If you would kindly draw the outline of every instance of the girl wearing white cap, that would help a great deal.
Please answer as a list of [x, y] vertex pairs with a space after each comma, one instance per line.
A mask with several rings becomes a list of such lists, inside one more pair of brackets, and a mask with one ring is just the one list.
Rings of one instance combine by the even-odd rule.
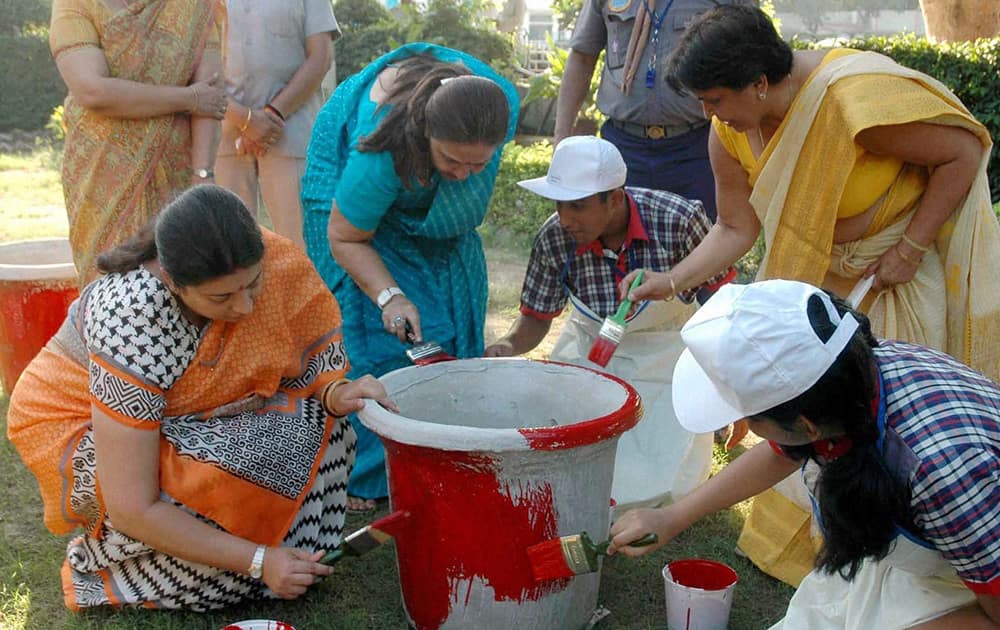
[[686, 348], [674, 372], [674, 404], [679, 422], [691, 431], [708, 432], [739, 418], [746, 418], [752, 431], [766, 439], [685, 498], [669, 506], [653, 510], [632, 510], [613, 525], [611, 553], [642, 555], [653, 549], [624, 546], [650, 531], [658, 532], [661, 546], [703, 516], [750, 497], [796, 471], [802, 461], [817, 461], [821, 470], [813, 487], [814, 511], [825, 537], [815, 570], [806, 577], [790, 603], [786, 618], [774, 628], [1000, 628], [1000, 386], [942, 352], [907, 343], [874, 340], [867, 318], [812, 285], [776, 279], [748, 286], [726, 285], [697, 312], [681, 331]]

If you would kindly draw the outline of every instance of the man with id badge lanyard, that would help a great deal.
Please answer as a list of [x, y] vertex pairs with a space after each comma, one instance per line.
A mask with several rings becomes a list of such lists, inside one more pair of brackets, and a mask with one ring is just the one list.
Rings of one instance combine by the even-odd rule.
[[664, 70], [667, 58], [689, 22], [698, 14], [722, 4], [758, 5], [755, 0], [584, 0], [571, 41], [571, 47], [559, 94], [553, 145], [569, 136], [586, 94], [601, 51], [607, 51], [597, 98], [598, 109], [608, 117], [599, 134], [618, 148], [628, 167], [627, 185], [673, 192], [687, 198], [701, 200], [709, 218], [714, 222], [716, 214], [714, 181], [709, 160], [707, 143], [709, 127], [699, 102], [691, 94], [680, 95], [666, 83]]

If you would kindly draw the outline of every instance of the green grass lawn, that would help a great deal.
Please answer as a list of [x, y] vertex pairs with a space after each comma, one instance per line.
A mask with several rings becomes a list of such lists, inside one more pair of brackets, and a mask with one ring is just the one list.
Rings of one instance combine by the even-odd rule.
[[[102, 610], [73, 614], [63, 608], [59, 574], [67, 538], [52, 535], [42, 526], [42, 510], [34, 478], [27, 472], [6, 436], [7, 395], [0, 392], [0, 531], [0, 629], [134, 629], [175, 630], [216, 629], [239, 619], [265, 618], [285, 620], [301, 630], [402, 629], [405, 625], [394, 555], [390, 544], [361, 558], [344, 560], [332, 577], [295, 602], [266, 602], [210, 614]], [[665, 628], [664, 587], [660, 569], [670, 560], [689, 557], [711, 558], [731, 565], [741, 577], [734, 596], [731, 629], [763, 629], [781, 617], [792, 590], [756, 570], [750, 562], [734, 554], [734, 546], [748, 506], [743, 504], [701, 522], [657, 552], [637, 560], [613, 557], [603, 567], [599, 603], [612, 613], [596, 627], [602, 629]], [[55, 156], [47, 148], [24, 155], [0, 155], [0, 242], [67, 234]], [[491, 277], [491, 297], [487, 331], [488, 341], [504, 333], [517, 313], [518, 294], [524, 266], [524, 253], [496, 248], [487, 252]], [[555, 337], [555, 330], [532, 357], [543, 358]], [[743, 450], [740, 446], [732, 455], [716, 454], [715, 469]], [[349, 517], [349, 530], [365, 525], [367, 518]]]

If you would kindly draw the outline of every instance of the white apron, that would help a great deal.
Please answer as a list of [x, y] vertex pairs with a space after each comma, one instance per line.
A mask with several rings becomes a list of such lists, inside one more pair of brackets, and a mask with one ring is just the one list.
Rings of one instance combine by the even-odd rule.
[[[806, 575], [790, 602], [785, 618], [770, 629], [777, 630], [806, 628], [810, 630], [901, 629], [929, 621], [977, 601], [974, 593], [963, 583], [950, 563], [933, 547], [897, 526], [898, 533], [889, 554], [881, 560], [866, 558], [853, 580], [847, 581], [838, 574], [830, 574], [815, 570]], [[879, 384], [880, 393], [877, 419], [879, 434], [877, 446], [880, 453], [885, 453], [886, 425], [885, 388], [880, 377]], [[820, 521], [815, 497], [808, 492], [816, 523]], [[896, 470], [895, 462], [882, 460], [896, 475], [906, 471]], [[804, 480], [811, 489], [816, 481]]]
[[550, 354], [550, 359], [606, 371], [630, 383], [641, 396], [644, 414], [640, 422], [621, 436], [618, 444], [612, 492], [616, 515], [631, 507], [658, 505], [674, 501], [688, 493], [708, 477], [711, 466], [713, 435], [709, 434], [696, 435], [683, 429], [676, 420], [672, 404], [671, 383], [674, 364], [685, 347], [678, 331], [696, 309], [696, 305], [686, 305], [678, 300], [645, 302], [629, 322], [626, 334], [606, 368], [602, 368], [586, 359], [603, 321], [574, 295], [569, 296], [574, 308]]
[[785, 618], [773, 626], [770, 630], [901, 629], [932, 620], [954, 610], [972, 604], [976, 599], [974, 594], [960, 579], [954, 569], [937, 550], [926, 548], [899, 534], [896, 539], [894, 549], [881, 561], [866, 559], [853, 581], [848, 582], [836, 574], [831, 575], [814, 570], [806, 576], [790, 601]]

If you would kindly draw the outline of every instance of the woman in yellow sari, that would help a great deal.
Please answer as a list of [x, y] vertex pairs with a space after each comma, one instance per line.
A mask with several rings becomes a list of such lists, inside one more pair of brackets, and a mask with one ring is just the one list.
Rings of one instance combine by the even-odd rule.
[[339, 546], [346, 507], [346, 486], [355, 451], [355, 434], [344, 416], [361, 408], [368, 397], [396, 410], [378, 381], [368, 375], [348, 382], [339, 307], [304, 254], [287, 239], [260, 230], [238, 196], [218, 186], [197, 186], [183, 193], [157, 217], [155, 226], [97, 260], [105, 275], [87, 286], [71, 307], [65, 323], [23, 373], [10, 397], [8, 436], [40, 484], [46, 527], [60, 535], [81, 527], [83, 532], [68, 544], [62, 571], [63, 600], [71, 610], [104, 605], [206, 610], [261, 597], [295, 598], [333, 569], [318, 562], [322, 554]]
[[[713, 120], [709, 149], [717, 185], [719, 222], [689, 257], [665, 274], [648, 273], [633, 298], [663, 298], [701, 283], [749, 251], [763, 228], [765, 251], [758, 277], [797, 280], [819, 285], [843, 296], [863, 277], [874, 276], [873, 290], [861, 303], [879, 337], [907, 341], [943, 350], [996, 381], [1000, 376], [1000, 291], [995, 270], [1000, 262], [1000, 230], [990, 204], [986, 167], [992, 144], [987, 131], [945, 86], [928, 76], [900, 66], [879, 54], [842, 49], [793, 52], [777, 33], [768, 17], [756, 8], [726, 6], [703, 14], [689, 26], [669, 61], [672, 80], [695, 94]], [[791, 502], [765, 524], [758, 502], [740, 544], [765, 570], [795, 585], [810, 567], [812, 551], [795, 544], [766, 544], [779, 530], [791, 528], [783, 536], [809, 541], [809, 512], [796, 510]], [[754, 558], [754, 547], [768, 550]]]
[[213, 0], [53, 0], [49, 43], [57, 66], [69, 92], [64, 105], [66, 137], [62, 176], [74, 260], [82, 285], [94, 277], [96, 256], [134, 235], [158, 211], [189, 185], [211, 181], [219, 122], [227, 106], [221, 74], [220, 31], [225, 17], [221, 3]]

